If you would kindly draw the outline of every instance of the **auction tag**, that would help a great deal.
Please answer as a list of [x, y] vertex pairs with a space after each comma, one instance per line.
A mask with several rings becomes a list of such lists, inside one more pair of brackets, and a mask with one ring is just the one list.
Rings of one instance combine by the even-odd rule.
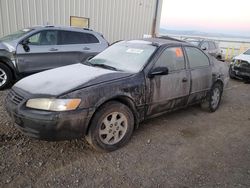
[[128, 53], [132, 53], [139, 54], [143, 52], [145, 50], [140, 49], [131, 48], [127, 49], [126, 53], [127, 52]]

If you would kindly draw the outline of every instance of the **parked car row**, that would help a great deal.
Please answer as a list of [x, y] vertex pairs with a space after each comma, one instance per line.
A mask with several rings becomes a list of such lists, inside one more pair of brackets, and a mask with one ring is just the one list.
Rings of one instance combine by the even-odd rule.
[[194, 39], [186, 38], [185, 41], [189, 42], [194, 45], [200, 48], [212, 56], [213, 56], [217, 59], [221, 61], [225, 59], [224, 58], [222, 51], [219, 47], [218, 43], [212, 40], [206, 39]]
[[[71, 138], [85, 137], [94, 148], [100, 151], [113, 151], [126, 144], [130, 139], [135, 128], [144, 120], [175, 110], [199, 103], [206, 107], [209, 111], [213, 112], [217, 110], [220, 104], [223, 91], [228, 81], [228, 66], [212, 57], [199, 48], [189, 43], [169, 38], [152, 38], [140, 40], [121, 41], [112, 45], [91, 59], [84, 61], [77, 54], [72, 56], [69, 60], [75, 56], [80, 63], [61, 67], [35, 74], [18, 81], [12, 88], [6, 98], [6, 109], [18, 129], [28, 136], [48, 140], [73, 139]], [[33, 45], [36, 40], [41, 43], [41, 39], [28, 39], [33, 35], [27, 31], [24, 38], [30, 40], [19, 40], [15, 43], [25, 53], [33, 51]], [[105, 49], [108, 43], [98, 34], [90, 31], [81, 30], [83, 33], [92, 33]], [[24, 59], [18, 59], [13, 66], [19, 70]], [[34, 57], [25, 63], [32, 65], [38, 57]], [[45, 62], [47, 57], [51, 52], [44, 53]], [[63, 38], [58, 30], [57, 39]], [[13, 59], [13, 53], [7, 53], [11, 59]], [[67, 60], [67, 53], [61, 56]], [[58, 67], [60, 60], [55, 60]], [[68, 52], [73, 49], [67, 48]], [[59, 50], [59, 46], [55, 48]]]

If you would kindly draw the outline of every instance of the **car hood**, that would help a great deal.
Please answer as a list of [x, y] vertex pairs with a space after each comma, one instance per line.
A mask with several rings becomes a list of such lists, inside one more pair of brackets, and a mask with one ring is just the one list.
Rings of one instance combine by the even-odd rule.
[[58, 96], [69, 92], [79, 88], [82, 88], [117, 79], [126, 77], [132, 75], [132, 73], [128, 73], [115, 71], [96, 67], [89, 66], [81, 64], [73, 64], [75, 65], [70, 65], [46, 71], [32, 75], [21, 80], [14, 85], [14, 88], [17, 88], [32, 94], [41, 95]]
[[249, 63], [250, 63], [250, 55], [241, 54], [235, 57], [234, 58], [234, 59], [246, 61]]
[[17, 43], [16, 41], [5, 42], [1, 41], [0, 42], [0, 50], [5, 50], [9, 52], [11, 52], [15, 51], [15, 50]]

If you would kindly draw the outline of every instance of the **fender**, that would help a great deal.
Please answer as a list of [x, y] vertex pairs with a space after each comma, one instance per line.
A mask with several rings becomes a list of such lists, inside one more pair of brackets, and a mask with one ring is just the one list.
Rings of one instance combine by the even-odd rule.
[[95, 107], [89, 110], [89, 118], [87, 122], [87, 127], [88, 127], [85, 134], [87, 134], [91, 123], [91, 121], [94, 115], [98, 109], [99, 108], [106, 103], [110, 101], [117, 101], [122, 103], [128, 106], [131, 110], [134, 115], [135, 124], [135, 128], [137, 128], [139, 127], [139, 123], [144, 119], [144, 111], [140, 113], [140, 109], [139, 112], [137, 111], [135, 103], [131, 97], [125, 94], [119, 94], [108, 98], [99, 100]]
[[18, 76], [16, 72], [16, 68], [15, 65], [9, 58], [0, 56], [0, 63], [2, 63], [8, 66], [12, 73], [14, 77], [15, 80], [16, 78], [17, 80]]

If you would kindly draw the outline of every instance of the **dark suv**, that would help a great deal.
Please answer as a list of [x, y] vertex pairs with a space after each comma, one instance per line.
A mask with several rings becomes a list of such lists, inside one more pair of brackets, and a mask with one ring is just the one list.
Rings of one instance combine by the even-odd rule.
[[215, 58], [219, 60], [223, 60], [224, 59], [222, 54], [222, 50], [219, 48], [218, 43], [212, 40], [198, 39], [188, 39], [190, 38], [184, 40], [186, 41], [193, 44], [194, 45], [200, 48], [204, 51], [215, 57]]
[[34, 73], [58, 67], [76, 63], [83, 61], [92, 56], [94, 56], [108, 47], [108, 43], [101, 34], [88, 29], [68, 27], [44, 26], [38, 26], [21, 30], [0, 39], [0, 89], [3, 89], [11, 85], [12, 81]]

